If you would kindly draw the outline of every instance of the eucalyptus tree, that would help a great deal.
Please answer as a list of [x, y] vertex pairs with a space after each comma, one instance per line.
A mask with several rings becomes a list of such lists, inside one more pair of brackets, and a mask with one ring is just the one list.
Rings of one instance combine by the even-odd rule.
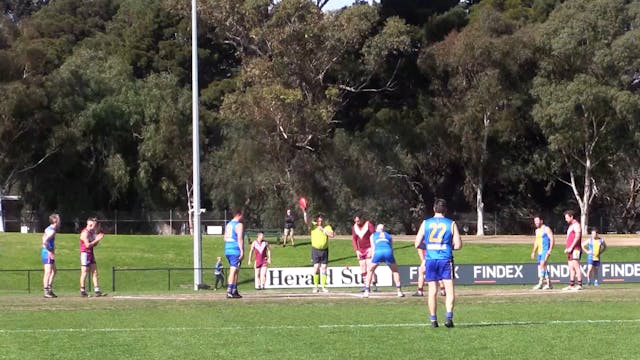
[[[639, 64], [637, 47], [638, 31], [638, 3], [621, 0], [589, 0], [585, 1], [567, 1], [558, 7], [539, 28], [539, 44], [543, 50], [540, 55], [540, 70], [532, 90], [538, 100], [532, 114], [546, 136], [552, 161], [552, 172], [559, 181], [569, 186], [580, 209], [582, 225], [585, 231], [588, 225], [591, 206], [606, 179], [601, 174], [607, 174], [607, 167], [614, 164], [616, 154], [625, 150], [638, 123], [639, 97], [628, 90], [629, 80]], [[617, 50], [622, 45], [627, 48], [627, 53]]]
[[[96, 1], [86, 5], [82, 1], [61, 0], [51, 4], [46, 1], [6, 1], [2, 3], [3, 16], [0, 22], [0, 135], [2, 141], [0, 148], [0, 192], [15, 192], [24, 196], [28, 203], [32, 202], [34, 192], [41, 180], [34, 177], [41, 170], [50, 165], [59, 154], [60, 145], [51, 135], [55, 130], [57, 123], [55, 115], [50, 111], [47, 93], [43, 85], [47, 76], [63, 63], [65, 58], [70, 55], [74, 45], [103, 28], [105, 22], [111, 14], [109, 5], [111, 1]], [[43, 186], [42, 191], [51, 194], [50, 187]]]
[[478, 13], [472, 16], [470, 24], [460, 32], [453, 32], [442, 41], [426, 49], [422, 57], [423, 68], [434, 77], [432, 92], [437, 111], [448, 124], [449, 148], [453, 148], [464, 171], [465, 178], [464, 191], [469, 202], [473, 204], [477, 214], [477, 235], [484, 235], [484, 192], [488, 181], [496, 181], [503, 171], [501, 167], [510, 166], [507, 156], [501, 152], [505, 149], [516, 148], [526, 126], [520, 117], [527, 97], [527, 82], [533, 62], [532, 38], [526, 28], [522, 28], [522, 24], [508, 17], [507, 13], [491, 6], [475, 8]]
[[[331, 142], [340, 120], [335, 116], [353, 94], [391, 91], [395, 86], [393, 74], [373, 85], [372, 79], [381, 73], [391, 55], [409, 50], [409, 27], [397, 17], [381, 21], [375, 8], [367, 5], [355, 5], [340, 11], [324, 13], [316, 2], [305, 0], [286, 0], [275, 3], [267, 0], [240, 1], [218, 0], [202, 5], [202, 18], [216, 29], [216, 34], [235, 47], [242, 58], [242, 67], [236, 82], [236, 91], [226, 95], [221, 110], [225, 120], [225, 143], [216, 164], [226, 176], [218, 179], [215, 187], [220, 191], [226, 187], [232, 192], [227, 198], [234, 198], [233, 203], [262, 210], [269, 198], [275, 199], [269, 206], [282, 208], [298, 194], [315, 192], [316, 200], [311, 206], [328, 209], [332, 203], [331, 190], [322, 185], [330, 160], [324, 151]], [[234, 180], [236, 188], [230, 190], [229, 178]], [[232, 154], [234, 161], [225, 161]]]

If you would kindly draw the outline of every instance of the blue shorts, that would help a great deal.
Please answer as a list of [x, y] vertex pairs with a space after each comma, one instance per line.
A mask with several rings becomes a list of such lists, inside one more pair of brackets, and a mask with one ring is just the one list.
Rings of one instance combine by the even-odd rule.
[[443, 280], [453, 280], [453, 260], [426, 260], [425, 269], [425, 279], [427, 282]]
[[589, 258], [588, 261], [588, 265], [592, 265], [594, 267], [599, 267], [600, 265], [600, 261], [598, 260], [594, 260], [591, 258]]
[[392, 250], [384, 250], [382, 251], [376, 251], [373, 256], [371, 262], [373, 264], [377, 264], [383, 262], [387, 264], [388, 265], [395, 264], [396, 262], [394, 255]]
[[542, 253], [544, 254], [539, 254], [537, 258], [537, 262], [538, 264], [542, 263], [545, 259], [546, 255], [546, 253]]
[[51, 258], [50, 259], [49, 252], [46, 248], [42, 248], [41, 252], [41, 256], [42, 264], [55, 264], [55, 260]]
[[230, 267], [234, 267], [239, 268], [241, 264], [241, 260], [239, 258], [239, 254], [234, 254], [232, 255], [226, 255], [226, 257], [229, 263]]

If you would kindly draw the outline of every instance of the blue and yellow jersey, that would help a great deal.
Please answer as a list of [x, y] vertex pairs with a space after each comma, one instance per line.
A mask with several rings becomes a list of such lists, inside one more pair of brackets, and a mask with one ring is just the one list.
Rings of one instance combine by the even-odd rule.
[[45, 230], [45, 236], [47, 236], [48, 237], [43, 246], [44, 249], [47, 249], [53, 252], [55, 249], [55, 230], [56, 230], [54, 225], [49, 225]]
[[594, 239], [590, 237], [588, 241], [588, 258], [593, 260], [595, 261], [599, 261], [602, 250], [604, 246], [603, 245], [604, 241], [602, 238]]
[[225, 244], [225, 255], [240, 255], [240, 247], [238, 243], [238, 235], [236, 231], [236, 227], [241, 223], [236, 220], [232, 220], [227, 223], [225, 230], [224, 240]]
[[372, 235], [371, 236], [371, 241], [374, 243], [376, 252], [386, 250], [392, 250], [392, 237], [389, 233], [385, 232], [376, 232]]
[[550, 239], [546, 230], [549, 228], [545, 225], [540, 226], [542, 227], [536, 229], [535, 231], [536, 243], [536, 247], [539, 255], [545, 254], [549, 251], [550, 247], [550, 243], [551, 239]]
[[424, 221], [424, 242], [426, 245], [426, 260], [448, 260], [453, 259], [453, 232], [454, 220], [444, 217], [432, 217]]

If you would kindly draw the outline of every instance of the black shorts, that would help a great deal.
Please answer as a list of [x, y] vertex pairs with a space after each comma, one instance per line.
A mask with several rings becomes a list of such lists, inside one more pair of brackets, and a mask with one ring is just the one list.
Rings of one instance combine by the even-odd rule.
[[328, 248], [326, 249], [320, 249], [312, 248], [311, 259], [312, 264], [325, 264], [325, 266], [328, 262]]

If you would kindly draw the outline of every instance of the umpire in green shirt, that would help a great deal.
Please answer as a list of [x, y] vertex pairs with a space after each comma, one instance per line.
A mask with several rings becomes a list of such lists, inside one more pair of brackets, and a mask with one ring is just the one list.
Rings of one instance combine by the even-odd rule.
[[[322, 292], [329, 292], [326, 287], [327, 275], [328, 253], [328, 239], [334, 237], [334, 231], [330, 225], [325, 225], [322, 215], [318, 215], [315, 221], [312, 221], [310, 226], [311, 242], [312, 249], [311, 258], [313, 265], [313, 282], [314, 284], [313, 293], [319, 293], [319, 280], [321, 280], [321, 286]], [[308, 224], [308, 220], [306, 210], [304, 213], [304, 220], [305, 224]]]

